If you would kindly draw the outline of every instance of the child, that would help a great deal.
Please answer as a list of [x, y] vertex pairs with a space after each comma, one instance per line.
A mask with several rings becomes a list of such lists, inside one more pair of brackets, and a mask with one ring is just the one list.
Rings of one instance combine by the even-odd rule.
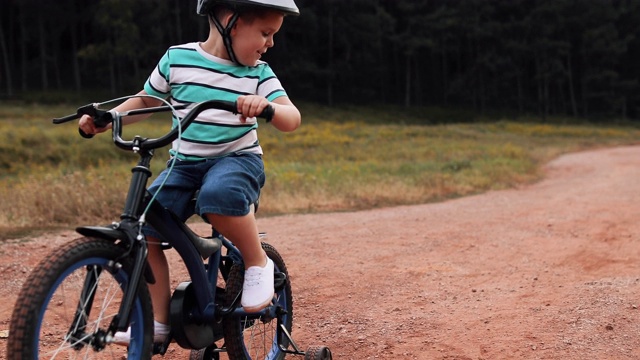
[[[175, 46], [168, 49], [139, 94], [168, 98], [172, 104], [194, 103], [210, 99], [237, 101], [239, 116], [224, 111], [206, 110], [183, 133], [179, 148], [175, 142], [169, 154], [176, 159], [174, 168], [155, 199], [185, 220], [195, 212], [188, 204], [194, 193], [200, 189], [195, 211], [209, 221], [215, 229], [233, 242], [242, 253], [246, 269], [241, 304], [247, 312], [256, 312], [269, 305], [274, 295], [274, 266], [261, 247], [255, 218], [251, 207], [257, 200], [265, 179], [261, 148], [258, 141], [256, 117], [270, 104], [276, 111], [270, 124], [285, 132], [296, 130], [301, 122], [300, 113], [287, 96], [278, 79], [268, 65], [260, 60], [262, 54], [274, 45], [274, 34], [280, 29], [285, 15], [299, 15], [294, 0], [198, 0], [197, 13], [209, 17], [210, 32], [206, 41]], [[156, 279], [156, 284], [149, 284], [155, 316], [154, 342], [164, 342], [169, 332], [169, 315], [170, 289], [168, 264], [158, 234], [151, 229], [145, 229], [149, 246], [148, 260]], [[160, 100], [149, 97], [134, 97], [114, 108], [120, 111], [163, 105]], [[92, 118], [85, 116], [79, 120], [79, 128], [89, 135], [104, 132], [108, 128], [96, 128]], [[167, 173], [166, 168], [150, 186], [149, 191], [155, 194]], [[129, 342], [129, 332], [115, 333], [115, 342], [125, 344]], [[125, 117], [125, 125], [142, 119], [150, 115]], [[178, 115], [182, 118], [188, 110], [181, 110]]]

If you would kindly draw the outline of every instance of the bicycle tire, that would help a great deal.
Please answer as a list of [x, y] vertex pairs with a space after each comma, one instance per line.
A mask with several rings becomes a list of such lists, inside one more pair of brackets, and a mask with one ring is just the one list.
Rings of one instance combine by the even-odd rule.
[[[255, 359], [278, 360], [284, 359], [286, 354], [279, 347], [277, 334], [278, 319], [226, 317], [222, 322], [225, 344], [229, 359], [234, 360], [246, 360]], [[291, 285], [286, 266], [283, 259], [275, 248], [269, 244], [262, 242], [262, 248], [275, 264], [275, 271], [285, 273], [287, 282], [276, 293], [278, 303], [284, 311], [280, 318], [290, 335], [292, 330], [293, 308]], [[226, 306], [231, 304], [237, 295], [242, 290], [244, 277], [244, 269], [242, 264], [235, 264], [231, 269], [227, 283], [224, 302]], [[280, 344], [286, 348], [289, 343], [288, 338], [280, 339]]]
[[[108, 342], [104, 335], [112, 319], [118, 312], [124, 289], [128, 284], [133, 263], [131, 258], [123, 256], [126, 250], [112, 241], [98, 238], [81, 237], [69, 242], [46, 256], [30, 274], [17, 298], [10, 324], [10, 334], [7, 345], [7, 360], [64, 358], [97, 359], [117, 358], [138, 359], [150, 359], [152, 354], [153, 330], [153, 316], [150, 296], [145, 281], [140, 283], [130, 316], [131, 332], [131, 343], [127, 347]], [[81, 311], [84, 316], [76, 316]]]

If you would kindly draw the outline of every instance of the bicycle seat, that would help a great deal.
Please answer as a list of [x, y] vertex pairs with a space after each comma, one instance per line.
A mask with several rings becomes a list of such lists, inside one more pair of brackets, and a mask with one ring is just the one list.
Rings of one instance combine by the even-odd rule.
[[170, 211], [171, 216], [176, 220], [176, 222], [187, 236], [189, 240], [196, 248], [199, 254], [205, 259], [209, 257], [214, 253], [220, 249], [222, 245], [222, 241], [216, 237], [202, 237], [194, 232], [191, 228], [181, 221], [177, 215]]

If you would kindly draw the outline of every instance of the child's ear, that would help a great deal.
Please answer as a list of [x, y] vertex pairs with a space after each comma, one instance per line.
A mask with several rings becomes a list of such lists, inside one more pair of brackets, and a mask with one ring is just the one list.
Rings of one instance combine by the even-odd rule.
[[242, 23], [245, 24], [243, 19], [240, 16], [235, 22], [232, 27], [231, 30], [231, 34], [235, 36], [236, 34], [237, 29], [240, 23], [240, 22], [244, 22]]
[[[224, 12], [226, 13], [222, 16], [221, 22], [222, 26], [226, 28], [229, 23], [231, 18], [233, 15], [233, 13], [228, 12]], [[235, 28], [235, 23], [233, 27]]]
[[235, 37], [237, 32], [238, 22], [236, 21], [232, 27], [230, 31], [230, 35]]

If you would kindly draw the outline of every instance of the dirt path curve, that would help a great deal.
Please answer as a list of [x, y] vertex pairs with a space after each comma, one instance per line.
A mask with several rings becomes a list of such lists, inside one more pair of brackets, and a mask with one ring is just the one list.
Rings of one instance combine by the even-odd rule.
[[[313, 344], [327, 344], [338, 359], [640, 359], [640, 165], [640, 147], [622, 147], [565, 155], [548, 164], [546, 180], [519, 189], [499, 191], [433, 204], [380, 209], [360, 212], [286, 216], [260, 219], [258, 224], [286, 259], [293, 282], [295, 314], [293, 335], [303, 348]], [[11, 242], [0, 247], [0, 297], [0, 336], [6, 328], [17, 290], [30, 268], [46, 250], [76, 235], [66, 231], [45, 242]], [[172, 349], [164, 359], [186, 358], [182, 349]], [[0, 339], [0, 359], [4, 358], [6, 339]]]

